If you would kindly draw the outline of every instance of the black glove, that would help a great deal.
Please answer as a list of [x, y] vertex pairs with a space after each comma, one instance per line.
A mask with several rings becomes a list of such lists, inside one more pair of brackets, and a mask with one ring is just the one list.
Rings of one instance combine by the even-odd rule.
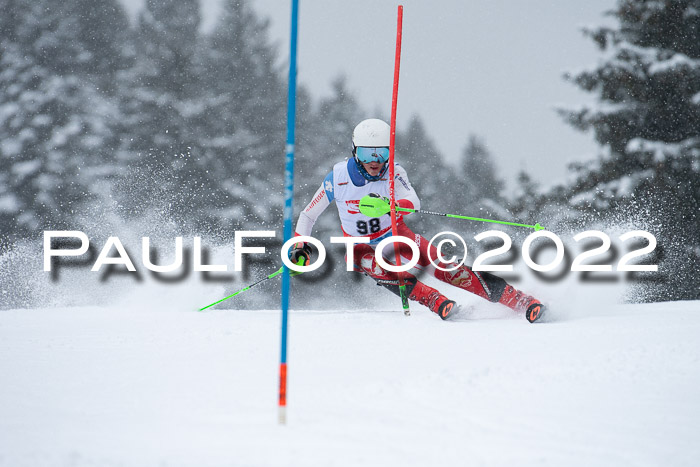
[[311, 247], [306, 243], [300, 243], [295, 244], [289, 252], [289, 258], [292, 263], [298, 266], [300, 258], [304, 258], [303, 264], [301, 265], [305, 266], [309, 265], [312, 251]]
[[387, 197], [380, 196], [379, 194], [375, 193], [370, 193], [369, 195], [370, 197], [382, 199], [387, 205], [390, 205], [391, 202], [389, 198]]
[[[382, 196], [376, 193], [371, 193], [367, 196], [374, 198], [380, 199], [384, 202], [384, 206], [382, 206], [380, 210], [376, 212], [377, 215], [381, 215], [390, 213], [391, 200], [388, 197]], [[397, 211], [397, 219], [401, 219], [405, 213], [403, 212]], [[400, 206], [399, 205], [397, 200], [396, 207]], [[369, 216], [372, 217], [374, 216]]]

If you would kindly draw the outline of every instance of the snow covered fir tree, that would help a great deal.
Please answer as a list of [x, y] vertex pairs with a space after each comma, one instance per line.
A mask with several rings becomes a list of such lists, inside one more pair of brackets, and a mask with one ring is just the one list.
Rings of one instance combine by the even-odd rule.
[[586, 34], [599, 46], [604, 55], [601, 63], [592, 69], [569, 76], [570, 80], [583, 89], [598, 95], [598, 104], [561, 112], [568, 122], [583, 130], [591, 129], [601, 146], [601, 155], [594, 164], [575, 164], [576, 182], [559, 193], [572, 205], [584, 212], [618, 221], [629, 219], [642, 221], [659, 233], [659, 243], [664, 245], [662, 267], [667, 280], [651, 289], [647, 300], [700, 299], [698, 276], [700, 269], [700, 118], [700, 2], [692, 0], [622, 0], [610, 14], [618, 21], [619, 27], [600, 27], [586, 30]]
[[[60, 4], [50, 1], [25, 2], [11, 0], [0, 3], [2, 14], [0, 33], [0, 165], [0, 236], [9, 237], [35, 234], [50, 226], [69, 226], [73, 215], [92, 200], [102, 177], [108, 175], [116, 141], [113, 129], [118, 119], [114, 100], [100, 86], [102, 82], [113, 82], [116, 69], [122, 62], [122, 55], [113, 47], [124, 39], [122, 26], [126, 25], [126, 19], [114, 14], [108, 23], [99, 19], [117, 3], [72, 1]], [[94, 14], [79, 14], [86, 11]]]

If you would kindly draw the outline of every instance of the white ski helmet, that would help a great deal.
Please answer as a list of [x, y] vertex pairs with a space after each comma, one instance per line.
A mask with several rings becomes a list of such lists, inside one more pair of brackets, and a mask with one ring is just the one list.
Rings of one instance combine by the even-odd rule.
[[[378, 181], [384, 176], [387, 170], [390, 156], [390, 126], [384, 121], [377, 119], [366, 119], [359, 123], [355, 128], [352, 135], [353, 149], [353, 155], [359, 172], [367, 181]], [[384, 165], [382, 169], [377, 176], [370, 175], [362, 164], [371, 162], [378, 162]]]
[[359, 123], [355, 128], [352, 135], [353, 149], [357, 147], [389, 147], [390, 143], [390, 126], [385, 122], [379, 119], [366, 119]]

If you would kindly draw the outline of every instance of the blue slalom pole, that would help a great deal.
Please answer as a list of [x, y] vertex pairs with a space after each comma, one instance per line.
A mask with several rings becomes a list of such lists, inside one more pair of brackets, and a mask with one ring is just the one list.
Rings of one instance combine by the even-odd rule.
[[[296, 80], [297, 40], [298, 8], [298, 0], [292, 0], [291, 25], [290, 52], [288, 87], [287, 130], [286, 152], [285, 183], [284, 230], [284, 242], [286, 243], [292, 236], [293, 196], [294, 162], [295, 122]], [[279, 424], [286, 424], [286, 397], [287, 375], [287, 348], [288, 318], [290, 287], [290, 270], [283, 265], [281, 297], [282, 318], [281, 333], [281, 347], [279, 393]]]

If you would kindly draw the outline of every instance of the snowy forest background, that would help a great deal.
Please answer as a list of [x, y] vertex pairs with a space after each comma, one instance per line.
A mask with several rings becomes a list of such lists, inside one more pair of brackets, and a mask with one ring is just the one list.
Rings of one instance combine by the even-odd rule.
[[[0, 0], [0, 255], [29, 239], [39, 242], [44, 230], [65, 229], [104, 233], [116, 225], [171, 225], [170, 231], [230, 242], [233, 230], [281, 229], [286, 103], [286, 65], [279, 66], [278, 56], [285, 54], [268, 36], [268, 24], [246, 0], [226, 0], [217, 25], [208, 33], [201, 32], [199, 0], [148, 0], [136, 23], [130, 22], [119, 0]], [[478, 135], [465, 133], [463, 154], [457, 171], [437, 149], [417, 115], [397, 135], [397, 158], [406, 166], [425, 207], [437, 211], [542, 224], [554, 232], [579, 232], [608, 225], [631, 225], [652, 232], [658, 240], [657, 255], [661, 273], [645, 284], [644, 300], [700, 299], [700, 0], [620, 0], [611, 13], [618, 26], [593, 28], [583, 32], [601, 48], [598, 66], [562, 78], [597, 96], [597, 104], [559, 110], [563, 120], [596, 138], [600, 154], [594, 163], [572, 165], [569, 179], [544, 192], [522, 171], [515, 186], [506, 186], [494, 168], [495, 157]], [[340, 76], [330, 97], [317, 99], [303, 86], [298, 89], [295, 213], [302, 208], [335, 162], [349, 156], [351, 130], [359, 121], [375, 114], [360, 107]], [[338, 233], [336, 214], [323, 215], [314, 233], [321, 240]], [[439, 218], [415, 217], [410, 224], [428, 237], [442, 230]], [[459, 224], [465, 235], [486, 230], [480, 226]], [[506, 229], [516, 240], [524, 233]]]

